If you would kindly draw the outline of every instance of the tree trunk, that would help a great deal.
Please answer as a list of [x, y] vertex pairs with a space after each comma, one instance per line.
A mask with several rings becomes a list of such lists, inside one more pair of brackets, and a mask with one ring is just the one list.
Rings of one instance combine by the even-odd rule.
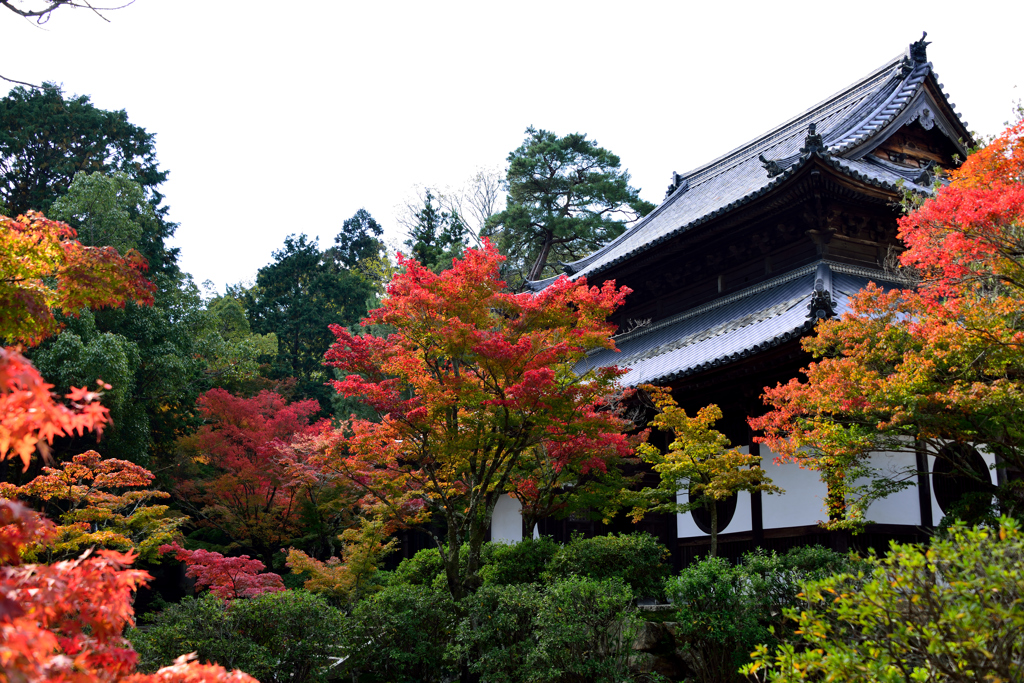
[[543, 244], [541, 250], [531, 268], [527, 277], [528, 280], [533, 281], [538, 280], [546, 264], [549, 253], [553, 244], [553, 234], [547, 233]]

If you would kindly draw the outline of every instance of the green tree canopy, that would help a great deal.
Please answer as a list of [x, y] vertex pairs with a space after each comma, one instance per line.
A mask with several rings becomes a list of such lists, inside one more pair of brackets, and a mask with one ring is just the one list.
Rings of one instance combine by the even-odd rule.
[[452, 259], [460, 257], [467, 243], [467, 229], [457, 213], [444, 210], [431, 188], [425, 188], [423, 198], [423, 203], [407, 223], [409, 237], [403, 244], [410, 249], [409, 257], [436, 272], [450, 268], [452, 264]]
[[335, 245], [334, 250], [337, 261], [346, 269], [353, 269], [358, 267], [361, 262], [380, 257], [384, 247], [381, 237], [383, 230], [380, 225], [365, 208], [361, 208], [350, 218], [344, 221], [342, 229], [334, 239]]
[[526, 138], [521, 146], [509, 154], [506, 187], [508, 192], [507, 209], [490, 217], [484, 233], [498, 238], [498, 246], [509, 258], [509, 269], [530, 281], [560, 273], [559, 262], [579, 259], [621, 234], [627, 222], [639, 219], [655, 206], [639, 198], [638, 190], [629, 186], [630, 175], [620, 169], [620, 158], [578, 132], [558, 138], [555, 133], [530, 127], [526, 129]]
[[[88, 96], [65, 96], [59, 85], [47, 83], [38, 89], [14, 88], [0, 102], [0, 200], [12, 217], [31, 209], [48, 214], [55, 201], [70, 190], [76, 175], [80, 172], [110, 174], [120, 171], [142, 188], [157, 217], [156, 229], [144, 233], [138, 248], [149, 261], [152, 271], [174, 270], [178, 250], [166, 248], [164, 241], [173, 235], [176, 225], [166, 220], [166, 207], [161, 206], [163, 196], [156, 188], [167, 179], [167, 172], [160, 169], [156, 156], [154, 135], [129, 122], [125, 111], [105, 111], [92, 104]], [[87, 195], [95, 195], [97, 188], [81, 188]]]
[[276, 333], [278, 342], [278, 353], [273, 365], [272, 375], [276, 378], [295, 377], [298, 381], [297, 390], [302, 398], [318, 398], [325, 413], [330, 411], [331, 393], [324, 384], [332, 377], [323, 367], [324, 355], [335, 339], [328, 327], [333, 324], [349, 326], [358, 322], [367, 312], [367, 300], [373, 296], [373, 286], [366, 279], [336, 263], [327, 251], [321, 251], [316, 240], [302, 234], [287, 236], [283, 249], [273, 252], [274, 262], [260, 269], [255, 286], [245, 293], [246, 312], [253, 332], [260, 334]]
[[50, 214], [52, 218], [66, 222], [77, 228], [79, 241], [88, 246], [112, 246], [122, 253], [131, 248], [139, 248], [144, 239], [149, 242], [154, 234], [159, 234], [158, 218], [152, 207], [146, 200], [143, 188], [126, 173], [115, 171], [108, 175], [98, 172], [90, 173], [80, 172], [76, 174], [66, 194], [58, 198], [53, 204]]

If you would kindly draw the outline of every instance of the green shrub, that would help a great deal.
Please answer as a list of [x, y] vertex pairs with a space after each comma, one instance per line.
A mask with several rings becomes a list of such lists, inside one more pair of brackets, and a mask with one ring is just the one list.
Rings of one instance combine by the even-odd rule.
[[341, 654], [338, 643], [344, 620], [343, 615], [323, 598], [301, 590], [289, 590], [226, 603], [208, 593], [199, 598], [188, 597], [151, 617], [151, 626], [130, 631], [129, 638], [139, 655], [140, 669], [150, 671], [171, 664], [177, 656], [195, 651], [201, 661], [214, 661], [230, 669], [242, 669], [264, 683], [283, 682], [297, 683], [327, 680], [332, 665]]
[[755, 679], [779, 683], [812, 680], [967, 683], [977, 681], [1024, 681], [1024, 536], [1017, 521], [1002, 517], [999, 528], [954, 526], [944, 535], [934, 538], [928, 547], [894, 544], [883, 558], [872, 556], [864, 560], [858, 575], [845, 573], [807, 584], [801, 602], [785, 611], [798, 627], [798, 639], [773, 648], [760, 646], [748, 671]]
[[535, 680], [556, 683], [613, 683], [628, 678], [628, 661], [640, 624], [633, 602], [633, 592], [619, 579], [598, 580], [576, 576], [554, 581], [547, 587], [534, 620], [534, 633], [537, 644], [528, 662]]
[[586, 539], [574, 534], [570, 543], [560, 548], [548, 564], [545, 574], [546, 580], [555, 580], [575, 576], [597, 579], [618, 579], [627, 584], [637, 598], [660, 598], [664, 595], [663, 584], [669, 568], [662, 562], [668, 555], [668, 550], [652, 536], [646, 533], [599, 536]]
[[791, 623], [783, 617], [783, 610], [796, 604], [803, 582], [824, 577], [853, 566], [851, 558], [820, 547], [795, 548], [782, 556], [760, 550], [746, 555], [740, 565], [735, 566], [721, 558], [707, 558], [688, 567], [666, 582], [666, 593], [677, 607], [675, 634], [683, 658], [704, 683], [716, 683], [745, 680], [738, 674], [739, 668], [750, 661], [749, 655], [758, 644], [784, 641], [792, 637]]
[[419, 551], [410, 558], [403, 559], [396, 569], [388, 577], [389, 585], [413, 585], [428, 586], [432, 585], [437, 576], [444, 573], [443, 561], [437, 548], [428, 548]]
[[344, 635], [345, 664], [347, 670], [361, 682], [442, 681], [452, 676], [455, 669], [450, 663], [449, 649], [454, 641], [457, 622], [456, 609], [446, 589], [436, 590], [428, 586], [408, 583], [389, 586], [358, 603], [350, 616]]
[[534, 621], [541, 609], [544, 596], [540, 586], [535, 584], [498, 585], [488, 584], [463, 601], [464, 617], [459, 626], [456, 656], [462, 661], [468, 662], [470, 671], [488, 683], [518, 683], [532, 680], [537, 637]]
[[677, 644], [681, 645], [684, 660], [703, 683], [726, 683], [733, 680], [741, 680], [737, 672], [740, 666], [750, 660], [746, 656], [768, 633], [760, 626], [750, 607], [750, 590], [743, 569], [720, 557], [710, 557], [685, 568], [679, 576], [668, 579], [665, 592], [678, 609], [675, 633]]
[[560, 549], [559, 545], [548, 537], [543, 536], [537, 539], [526, 539], [516, 544], [488, 543], [483, 546], [480, 575], [485, 585], [506, 585], [538, 583], [546, 566]]

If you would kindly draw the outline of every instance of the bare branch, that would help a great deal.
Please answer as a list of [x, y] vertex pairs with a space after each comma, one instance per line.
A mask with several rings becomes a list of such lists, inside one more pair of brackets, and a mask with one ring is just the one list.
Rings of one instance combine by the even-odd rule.
[[0, 79], [12, 83], [26, 86], [32, 88], [39, 89], [40, 86], [10, 78], [0, 75]]
[[27, 18], [34, 18], [38, 24], [44, 24], [49, 20], [53, 12], [62, 7], [66, 7], [88, 9], [105, 21], [110, 21], [100, 12], [113, 11], [122, 9], [134, 3], [135, 0], [129, 0], [123, 4], [117, 6], [103, 7], [96, 7], [87, 0], [38, 0], [45, 6], [34, 9], [25, 9], [21, 7], [32, 0], [0, 0], [0, 6], [4, 7], [18, 15]]

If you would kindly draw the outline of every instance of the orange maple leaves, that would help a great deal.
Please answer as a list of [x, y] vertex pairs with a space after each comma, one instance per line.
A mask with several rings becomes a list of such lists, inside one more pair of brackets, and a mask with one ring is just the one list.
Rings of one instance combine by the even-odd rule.
[[46, 383], [30, 362], [15, 349], [0, 347], [0, 462], [12, 456], [20, 457], [26, 469], [32, 455], [38, 447], [44, 453], [55, 437], [94, 431], [99, 435], [109, 416], [109, 411], [99, 403], [99, 393], [82, 388], [73, 388], [67, 396], [69, 405], [56, 402], [50, 392], [54, 385]]
[[121, 256], [112, 247], [87, 247], [75, 240], [76, 231], [66, 224], [46, 219], [42, 214], [32, 211], [15, 219], [0, 216], [0, 339], [33, 345], [60, 329], [52, 311], [57, 309], [68, 315], [77, 315], [81, 309], [123, 305], [128, 299], [151, 305], [155, 287], [142, 276], [147, 267], [145, 259], [134, 249]]
[[[1024, 406], [1024, 324], [1024, 120], [1012, 126], [987, 147], [971, 155], [960, 168], [950, 173], [950, 183], [899, 222], [900, 236], [908, 247], [900, 261], [921, 277], [919, 288], [887, 291], [872, 284], [852, 300], [852, 312], [818, 325], [816, 336], [804, 339], [804, 348], [820, 359], [805, 370], [808, 379], [766, 389], [765, 400], [773, 410], [750, 424], [764, 431], [763, 441], [779, 454], [819, 471], [829, 487], [828, 504], [834, 525], [861, 524], [871, 502], [905, 485], [914, 470], [903, 472], [903, 481], [883, 477], [869, 466], [868, 455], [874, 451], [913, 452], [919, 447], [938, 454], [949, 441], [983, 444], [1009, 467], [1024, 466], [1024, 443], [1016, 426]], [[1011, 487], [989, 487], [1008, 510], [1020, 501]]]

